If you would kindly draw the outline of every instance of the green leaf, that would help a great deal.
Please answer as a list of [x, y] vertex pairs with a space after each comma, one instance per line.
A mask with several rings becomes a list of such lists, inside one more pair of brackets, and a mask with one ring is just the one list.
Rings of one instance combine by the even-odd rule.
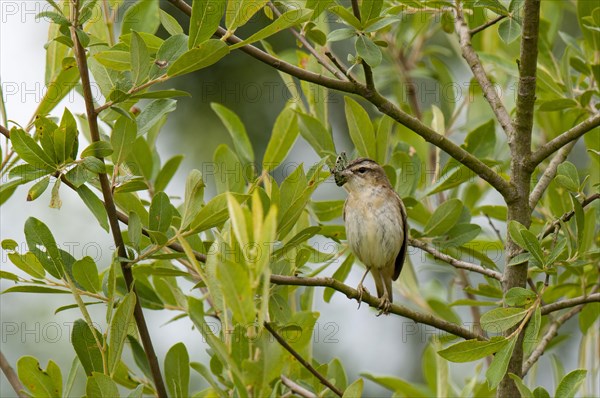
[[572, 371], [563, 377], [558, 386], [555, 393], [555, 397], [568, 398], [573, 398], [578, 390], [585, 380], [587, 370], [583, 369], [577, 369]]
[[221, 144], [216, 148], [213, 160], [215, 167], [214, 179], [217, 192], [221, 193], [229, 191], [234, 192], [243, 192], [245, 189], [245, 180], [240, 160], [234, 152], [225, 144]]
[[225, 24], [228, 31], [233, 32], [239, 27], [243, 25], [256, 13], [264, 7], [268, 0], [240, 0], [234, 1], [228, 0], [227, 5], [225, 19]]
[[132, 81], [135, 88], [145, 82], [148, 78], [152, 64], [149, 52], [145, 42], [137, 32], [133, 31], [131, 32], [130, 55], [131, 63]]
[[321, 121], [315, 118], [310, 115], [298, 112], [300, 132], [302, 136], [316, 152], [319, 157], [323, 157], [336, 152], [331, 131], [326, 128]]
[[[93, 372], [102, 372], [103, 368], [102, 355], [95, 341], [94, 336], [86, 322], [82, 319], [78, 319], [74, 322], [71, 334], [71, 342], [80, 361], [88, 377]], [[101, 339], [101, 335], [98, 331], [94, 329], [94, 333]]]
[[124, 116], [119, 116], [114, 125], [111, 137], [111, 145], [113, 149], [112, 158], [113, 164], [119, 164], [123, 162], [131, 151], [137, 135], [137, 125], [134, 121]]
[[576, 166], [570, 162], [566, 161], [558, 166], [557, 171], [556, 181], [562, 185], [570, 191], [577, 192], [579, 189], [580, 182], [578, 172]]
[[285, 108], [276, 119], [270, 139], [264, 154], [262, 166], [264, 170], [273, 170], [284, 160], [295, 142], [299, 132], [296, 112], [289, 108]]
[[520, 247], [525, 249], [527, 247], [525, 241], [521, 235], [521, 231], [526, 229], [523, 225], [516, 221], [512, 220], [511, 220], [508, 225], [508, 231], [511, 239], [520, 246]]
[[347, 28], [340, 28], [342, 29], [337, 29], [330, 32], [327, 36], [327, 42], [332, 43], [330, 42], [335, 42], [345, 40], [349, 38], [353, 37], [357, 35], [357, 33], [355, 29]]
[[114, 50], [107, 50], [96, 53], [92, 57], [101, 64], [109, 69], [117, 71], [127, 71], [131, 69], [131, 56], [128, 51]]
[[494, 336], [490, 341], [470, 340], [462, 341], [452, 345], [438, 352], [438, 354], [447, 360], [453, 362], [469, 362], [484, 358], [497, 352], [501, 349], [509, 342], [505, 337]]
[[522, 229], [520, 232], [523, 240], [525, 244], [525, 248], [542, 267], [546, 265], [540, 242], [537, 239], [535, 235], [526, 229]]
[[239, 43], [232, 45], [231, 50], [236, 49], [245, 45], [253, 43], [264, 39], [293, 26], [298, 25], [309, 20], [313, 14], [313, 10], [304, 8], [296, 8], [285, 12], [273, 22], [264, 28], [253, 34], [248, 38]]
[[88, 170], [93, 173], [96, 174], [101, 174], [106, 172], [106, 170], [105, 163], [101, 160], [97, 158], [93, 157], [87, 157], [85, 158], [84, 158], [81, 164]]
[[49, 168], [54, 169], [55, 167], [54, 163], [51, 159], [33, 139], [33, 138], [26, 133], [22, 129], [14, 128], [11, 131], [10, 138], [14, 151], [18, 154], [21, 159], [33, 166], [37, 168]]
[[69, 294], [71, 291], [62, 289], [36, 285], [17, 285], [19, 286], [14, 286], [4, 290], [1, 294], [10, 293], [31, 293], [52, 294]]
[[181, 230], [188, 227], [198, 214], [203, 204], [204, 192], [205, 184], [202, 177], [202, 173], [200, 171], [193, 169], [188, 175], [186, 179], [185, 196], [183, 207], [181, 226]]
[[383, 7], [383, 0], [363, 0], [360, 9], [361, 20], [364, 22], [368, 21], [379, 16]]
[[154, 187], [155, 191], [164, 191], [179, 167], [183, 159], [183, 155], [176, 155], [167, 161], [163, 167], [158, 174], [155, 180]]
[[54, 146], [55, 158], [59, 164], [67, 161], [74, 160], [76, 156], [78, 147], [78, 136], [77, 125], [74, 117], [69, 110], [65, 108], [59, 127], [54, 132]]
[[130, 98], [135, 99], [166, 99], [180, 97], [191, 97], [191, 94], [187, 92], [182, 90], [169, 89], [167, 90], [160, 90], [154, 91], [144, 92], [137, 94], [132, 95]]
[[344, 205], [344, 200], [335, 200], [331, 201], [311, 201], [311, 208], [319, 220], [320, 221], [330, 221], [336, 218], [341, 217]]
[[349, 97], [344, 97], [345, 103], [345, 112], [349, 130], [350, 137], [358, 152], [359, 156], [367, 157], [372, 159], [376, 157], [375, 133], [369, 116], [363, 107], [354, 100]]
[[481, 226], [474, 224], [457, 224], [447, 232], [447, 234], [441, 237], [433, 239], [434, 244], [439, 244], [443, 248], [454, 247], [458, 247], [463, 245], [469, 242], [474, 239], [479, 235], [481, 231]]
[[17, 373], [22, 384], [29, 389], [32, 397], [61, 397], [62, 389], [62, 378], [60, 373], [60, 369], [54, 362], [50, 360], [46, 371], [42, 370], [38, 361], [35, 357], [29, 356], [22, 356], [17, 362]]
[[503, 21], [502, 20], [498, 26], [498, 33], [500, 37], [505, 44], [510, 44], [518, 38], [521, 34], [521, 27], [517, 20], [510, 16]]
[[183, 33], [183, 29], [176, 19], [168, 13], [160, 9], [159, 14], [160, 21], [162, 25], [168, 33], [172, 36], [178, 35]]
[[562, 99], [557, 99], [545, 101], [541, 102], [541, 103], [538, 109], [541, 112], [548, 112], [561, 111], [567, 109], [574, 108], [578, 106], [578, 102], [573, 99], [567, 98], [560, 98]]
[[170, 396], [178, 398], [185, 398], [189, 397], [188, 388], [189, 388], [190, 370], [189, 356], [186, 347], [183, 343], [177, 343], [169, 349], [166, 355], [164, 367], [165, 371], [165, 382], [170, 392]]
[[158, 192], [152, 200], [149, 211], [149, 230], [166, 233], [171, 223], [173, 216], [173, 209], [167, 194], [163, 192]]
[[120, 396], [116, 383], [108, 376], [102, 373], [94, 372], [91, 376], [87, 378], [86, 387], [86, 393], [87, 397], [102, 398], [112, 398]]
[[0, 279], [2, 279], [11, 280], [16, 282], [19, 281], [19, 277], [16, 275], [10, 272], [0, 270]]
[[254, 163], [254, 154], [252, 146], [243, 123], [239, 117], [232, 111], [223, 105], [215, 103], [211, 103], [211, 107], [218, 116], [227, 129], [232, 139], [235, 150], [237, 154], [244, 163], [244, 168], [248, 164]]
[[60, 103], [75, 86], [79, 81], [79, 71], [75, 59], [71, 57], [67, 58], [63, 58], [60, 72], [52, 82], [48, 84], [44, 96], [40, 102], [35, 112], [36, 115], [47, 115]]
[[131, 324], [136, 303], [136, 298], [135, 293], [131, 292], [124, 296], [121, 302], [118, 306], [111, 321], [109, 329], [108, 369], [110, 374], [114, 375], [121, 357], [124, 344]]
[[358, 35], [357, 40], [356, 38], [355, 48], [358, 56], [363, 59], [366, 63], [372, 67], [377, 67], [381, 63], [382, 59], [382, 53], [380, 48], [369, 38], [365, 35]]
[[362, 378], [359, 378], [344, 390], [343, 397], [341, 398], [358, 398], [362, 397], [364, 382]]
[[523, 288], [519, 287], [514, 287], [509, 290], [505, 295], [504, 300], [506, 305], [513, 307], [518, 306], [528, 306], [534, 302], [537, 296], [533, 291]]
[[540, 307], [537, 307], [526, 328], [523, 341], [523, 350], [525, 355], [529, 355], [534, 348], [539, 342], [538, 335], [540, 329], [541, 323], [541, 312]]
[[437, 208], [428, 221], [424, 229], [424, 234], [428, 236], [438, 236], [443, 234], [450, 230], [459, 220], [463, 206], [462, 202], [458, 199], [454, 198], [446, 201]]
[[481, 320], [481, 327], [486, 331], [492, 333], [499, 333], [507, 330], [521, 321], [527, 315], [527, 310], [519, 308], [496, 308], [482, 315]]
[[144, 32], [154, 34], [160, 25], [159, 3], [154, 0], [138, 0], [134, 5], [127, 9], [124, 15], [121, 27], [121, 34], [127, 34], [132, 31], [139, 32]]
[[378, 163], [383, 165], [387, 163], [388, 157], [388, 151], [390, 138], [392, 134], [394, 127], [394, 120], [385, 114], [379, 121], [376, 132], [376, 157], [375, 159]]
[[99, 158], [103, 158], [108, 156], [113, 153], [113, 149], [110, 143], [105, 141], [98, 141], [91, 144], [83, 150], [81, 154], [81, 158], [83, 158], [91, 156]]
[[64, 397], [68, 397], [72, 396], [71, 393], [74, 384], [77, 376], [77, 371], [79, 370], [80, 362], [76, 355], [73, 359], [69, 373], [67, 377], [67, 380], [65, 386], [65, 390]]
[[110, 231], [109, 223], [108, 222], [108, 218], [104, 204], [98, 197], [97, 195], [92, 192], [90, 188], [85, 185], [80, 185], [76, 190], [77, 194], [78, 194], [85, 204], [95, 217], [99, 223], [102, 228], [108, 232]]
[[24, 231], [27, 243], [30, 250], [36, 257], [42, 265], [46, 271], [56, 278], [60, 279], [63, 275], [64, 271], [64, 266], [62, 257], [50, 230], [45, 224], [36, 218], [30, 217], [25, 221]]
[[47, 188], [49, 184], [50, 178], [51, 177], [47, 176], [42, 179], [33, 185], [29, 190], [27, 196], [27, 201], [33, 201], [39, 197]]
[[376, 376], [362, 372], [360, 375], [385, 388], [395, 392], [395, 396], [402, 396], [414, 398], [431, 398], [431, 392], [422, 388], [420, 388], [414, 383], [410, 383], [402, 379], [389, 376]]
[[486, 378], [490, 389], [495, 389], [498, 385], [506, 373], [508, 368], [508, 364], [512, 355], [516, 341], [517, 341], [517, 336], [515, 336], [508, 341], [508, 342], [500, 351], [496, 353], [486, 373]]
[[495, 128], [495, 124], [493, 120], [489, 120], [489, 121], [479, 126], [467, 134], [464, 146], [467, 151], [479, 158], [484, 158], [493, 154], [496, 142]]
[[349, 25], [353, 27], [358, 30], [362, 30], [362, 25], [360, 21], [346, 8], [340, 5], [335, 5], [337, 6], [330, 7], [329, 10], [337, 15]]
[[162, 120], [165, 115], [172, 112], [176, 109], [177, 101], [170, 99], [158, 99], [149, 103], [138, 116], [136, 120], [138, 128], [137, 137], [140, 137], [144, 135]]
[[[231, 193], [224, 193], [216, 196], [209, 201], [198, 213], [191, 224], [192, 229], [199, 232], [212, 228], [221, 224], [229, 218], [229, 214], [227, 204], [227, 195]], [[241, 198], [247, 198], [247, 195], [231, 194], [238, 200]]]
[[223, 41], [215, 39], [209, 39], [196, 47], [186, 52], [177, 59], [168, 69], [167, 74], [171, 77], [173, 77], [189, 73], [196, 71], [214, 64], [229, 53], [229, 47]]
[[509, 377], [514, 381], [516, 386], [520, 393], [522, 398], [534, 398], [533, 394], [529, 388], [525, 385], [522, 379], [518, 376], [512, 373], [508, 373]]
[[190, 19], [188, 48], [190, 49], [199, 45], [212, 37], [212, 35], [216, 32], [224, 12], [226, 0], [205, 0], [203, 1], [194, 1], [192, 4], [192, 13]]
[[92, 258], [88, 256], [76, 261], [72, 266], [72, 270], [73, 276], [76, 282], [80, 285], [87, 291], [94, 293], [98, 292], [100, 289], [100, 280], [98, 274], [97, 266]]
[[23, 254], [15, 253], [8, 253], [8, 257], [14, 265], [23, 271], [35, 278], [44, 278], [45, 274], [45, 271], [42, 265], [34, 254], [30, 252]]
[[255, 321], [256, 314], [251, 287], [250, 277], [246, 268], [236, 262], [224, 260], [221, 265], [217, 269], [217, 276], [226, 302], [228, 306], [232, 311], [234, 321], [243, 325], [247, 325]]

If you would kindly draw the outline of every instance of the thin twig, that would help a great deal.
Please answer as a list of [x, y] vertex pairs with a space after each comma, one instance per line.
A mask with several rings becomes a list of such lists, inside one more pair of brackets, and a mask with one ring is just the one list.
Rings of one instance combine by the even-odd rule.
[[[486, 340], [485, 337], [473, 331], [460, 326], [451, 322], [446, 321], [431, 314], [416, 312], [404, 306], [396, 304], [392, 304], [389, 313], [399, 315], [411, 319], [416, 322], [432, 326], [453, 335], [467, 339], [471, 339]], [[360, 300], [361, 296], [357, 290], [350, 287], [335, 279], [327, 277], [302, 277], [279, 275], [271, 275], [271, 283], [279, 285], [308, 286], [318, 286], [331, 288], [343, 294], [350, 299]], [[378, 308], [381, 303], [380, 299], [366, 292], [362, 294], [362, 303], [365, 303], [374, 308]]]
[[282, 374], [280, 377], [283, 384], [290, 389], [291, 392], [304, 398], [317, 398], [317, 395], [299, 385], [284, 375]]
[[570, 299], [558, 301], [541, 307], [541, 314], [546, 315], [559, 310], [572, 307], [583, 304], [595, 302], [600, 302], [600, 293], [594, 293], [586, 296], [582, 296]]
[[563, 147], [570, 142], [576, 140], [588, 132], [599, 126], [600, 126], [600, 112], [597, 112], [582, 122], [561, 134], [539, 148], [532, 154], [530, 162], [530, 168], [534, 168], [546, 158], [556, 151]]
[[502, 236], [500, 232], [493, 222], [491, 218], [488, 214], [484, 213], [484, 214], [487, 219], [489, 224], [495, 233], [497, 237], [504, 247], [504, 241]]
[[331, 51], [328, 47], [325, 51], [325, 54], [338, 69], [341, 72], [353, 83], [357, 83], [357, 81], [353, 74], [349, 71], [347, 67], [343, 65]]
[[445, 262], [456, 268], [463, 269], [482, 274], [500, 281], [502, 280], [502, 275], [500, 272], [472, 263], [456, 259], [452, 257], [417, 239], [409, 238], [409, 245], [420, 249], [430, 254], [435, 258]]
[[469, 35], [472, 37], [478, 33], [494, 25], [502, 20], [508, 16], [506, 15], [501, 15], [477, 27], [470, 30], [469, 31]]
[[[166, 389], [162, 377], [158, 360], [152, 343], [138, 295], [134, 286], [132, 271], [126, 262], [121, 262], [121, 268], [128, 290], [134, 293], [136, 300], [134, 311], [134, 316], [143, 346], [146, 355], [151, 369], [157, 393], [160, 398], [167, 397]], [[100, 142], [100, 134], [98, 126], [97, 114], [95, 110], [85, 49], [80, 43], [75, 26], [70, 26], [71, 38], [74, 44], [74, 52], [80, 74], [81, 83], [90, 133], [92, 142]], [[120, 258], [127, 258], [127, 254], [120, 228], [110, 182], [106, 173], [100, 173], [99, 178], [106, 210], [114, 242]], [[78, 1], [72, 4], [74, 24], [78, 19]]]
[[10, 139], [10, 131], [5, 127], [1, 125], [0, 126], [0, 133], [6, 137], [8, 139]]
[[565, 161], [569, 154], [571, 152], [577, 141], [574, 141], [562, 147], [546, 168], [529, 196], [529, 205], [532, 210], [535, 208], [549, 185], [556, 175], [558, 166]]
[[514, 135], [514, 130], [509, 113], [506, 109], [488, 76], [481, 61], [471, 43], [471, 34], [464, 16], [462, 2], [459, 0], [456, 1], [456, 16], [455, 27], [459, 38], [459, 42], [463, 58], [465, 59], [480, 86], [484, 96], [490, 106], [498, 121], [509, 138]]
[[[573, 210], [572, 210], [562, 215], [559, 219], [556, 220], [545, 229], [541, 236], [542, 239], [546, 237], [555, 231], [555, 228], [560, 228], [560, 221], [565, 222], [569, 221], [575, 214]], [[590, 204], [594, 201], [600, 198], [600, 193], [596, 193], [591, 195], [585, 199], [581, 202], [581, 206], [584, 208]]]
[[[300, 43], [314, 56], [318, 63], [324, 67], [335, 76], [341, 80], [349, 81], [348, 77], [339, 71], [334, 65], [331, 65], [323, 55], [318, 52], [306, 38], [306, 37], [299, 32], [293, 28], [287, 29], [293, 34]], [[281, 13], [273, 3], [270, 0], [267, 4], [277, 17], [281, 17]]]
[[24, 393], [25, 389], [23, 385], [19, 379], [16, 373], [7, 360], [3, 353], [0, 350], [0, 368], [9, 382], [11, 386], [19, 398], [26, 398], [29, 396]]
[[[558, 329], [568, 320], [579, 313], [584, 307], [584, 303], [574, 307], [569, 311], [559, 317], [550, 324], [546, 332], [540, 342], [530, 355], [529, 357], [524, 363], [522, 367], [522, 377], [526, 375], [531, 368], [538, 360], [544, 352], [549, 343], [551, 342], [558, 333]], [[596, 285], [589, 296], [593, 296], [598, 289], [598, 285]]]
[[278, 343], [297, 359], [300, 363], [324, 385], [341, 398], [343, 395], [343, 391], [340, 390], [330, 382], [326, 377], [322, 375], [307, 361], [290, 345], [285, 340], [268, 322], [264, 322], [264, 326], [278, 342]]
[[[365, 78], [366, 87], [370, 90], [375, 90], [375, 86], [374, 81], [372, 69], [368, 64], [363, 58], [362, 62]], [[352, 8], [354, 16], [361, 22], [361, 17], [359, 5], [357, 0], [351, 0]]]

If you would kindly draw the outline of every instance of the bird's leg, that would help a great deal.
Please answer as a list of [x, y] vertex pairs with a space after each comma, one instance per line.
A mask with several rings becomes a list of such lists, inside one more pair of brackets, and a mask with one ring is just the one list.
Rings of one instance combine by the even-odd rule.
[[380, 305], [377, 307], [381, 310], [380, 311], [377, 315], [378, 316], [383, 315], [381, 314], [388, 315], [389, 314], [389, 310], [391, 309], [392, 304], [389, 298], [390, 298], [386, 284], [385, 283], [383, 284], [384, 288], [384, 292], [382, 296], [381, 295]]
[[370, 266], [369, 268], [368, 266], [360, 281], [357, 287], [358, 295], [359, 293], [358, 300], [358, 308], [360, 308], [362, 301], [362, 297], [364, 292], [368, 293], [367, 289], [363, 286], [363, 283], [366, 277], [370, 270]]

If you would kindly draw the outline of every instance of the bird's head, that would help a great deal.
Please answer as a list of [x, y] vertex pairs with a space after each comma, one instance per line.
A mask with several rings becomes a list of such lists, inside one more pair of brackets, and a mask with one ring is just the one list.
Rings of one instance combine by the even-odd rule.
[[366, 158], [359, 158], [350, 162], [340, 170], [335, 169], [334, 176], [337, 186], [343, 186], [348, 192], [359, 191], [375, 186], [382, 185], [389, 187], [392, 187], [383, 169], [376, 161]]

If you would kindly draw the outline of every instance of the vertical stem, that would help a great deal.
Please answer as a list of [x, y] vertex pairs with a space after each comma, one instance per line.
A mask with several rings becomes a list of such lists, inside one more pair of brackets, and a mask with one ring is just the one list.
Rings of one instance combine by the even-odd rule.
[[4, 374], [11, 385], [13, 389], [19, 398], [25, 398], [30, 396], [22, 391], [26, 390], [25, 389], [14, 370], [10, 365], [4, 354], [0, 350], [0, 368]]
[[[516, 220], [528, 228], [531, 222], [531, 209], [529, 205], [529, 200], [531, 173], [529, 166], [531, 155], [531, 139], [532, 135], [536, 85], [536, 76], [538, 49], [538, 36], [540, 12], [540, 0], [525, 0], [524, 7], [523, 30], [521, 41], [518, 93], [516, 104], [516, 116], [513, 122], [514, 132], [509, 137], [509, 144], [511, 152], [511, 178], [517, 193], [513, 201], [508, 201], [508, 221]], [[516, 266], [505, 267], [503, 282], [503, 290], [507, 291], [514, 287], [525, 287], [527, 281], [528, 263]], [[509, 362], [507, 374], [511, 372], [521, 377], [523, 362], [522, 332], [520, 333], [511, 358]], [[497, 389], [497, 397], [504, 397], [521, 396], [513, 380], [506, 375]], [[507, 233], [506, 258], [507, 263], [521, 250]], [[515, 330], [508, 330], [509, 334]]]
[[[83, 94], [92, 143], [100, 141], [100, 137], [97, 116], [95, 110], [86, 55], [85, 50], [79, 41], [76, 31], [76, 25], [78, 18], [78, 0], [72, 3], [71, 13], [73, 24], [70, 28], [72, 40], [74, 44], [74, 52], [80, 74]], [[162, 377], [158, 360], [155, 353], [137, 292], [133, 285], [134, 281], [131, 269], [126, 261], [120, 263], [127, 289], [136, 295], [136, 303], [134, 311], [134, 316], [142, 344], [150, 366], [156, 389], [159, 398], [168, 397]], [[113, 238], [119, 257], [127, 259], [127, 254], [120, 228], [110, 182], [106, 173], [99, 173], [99, 179]]]

